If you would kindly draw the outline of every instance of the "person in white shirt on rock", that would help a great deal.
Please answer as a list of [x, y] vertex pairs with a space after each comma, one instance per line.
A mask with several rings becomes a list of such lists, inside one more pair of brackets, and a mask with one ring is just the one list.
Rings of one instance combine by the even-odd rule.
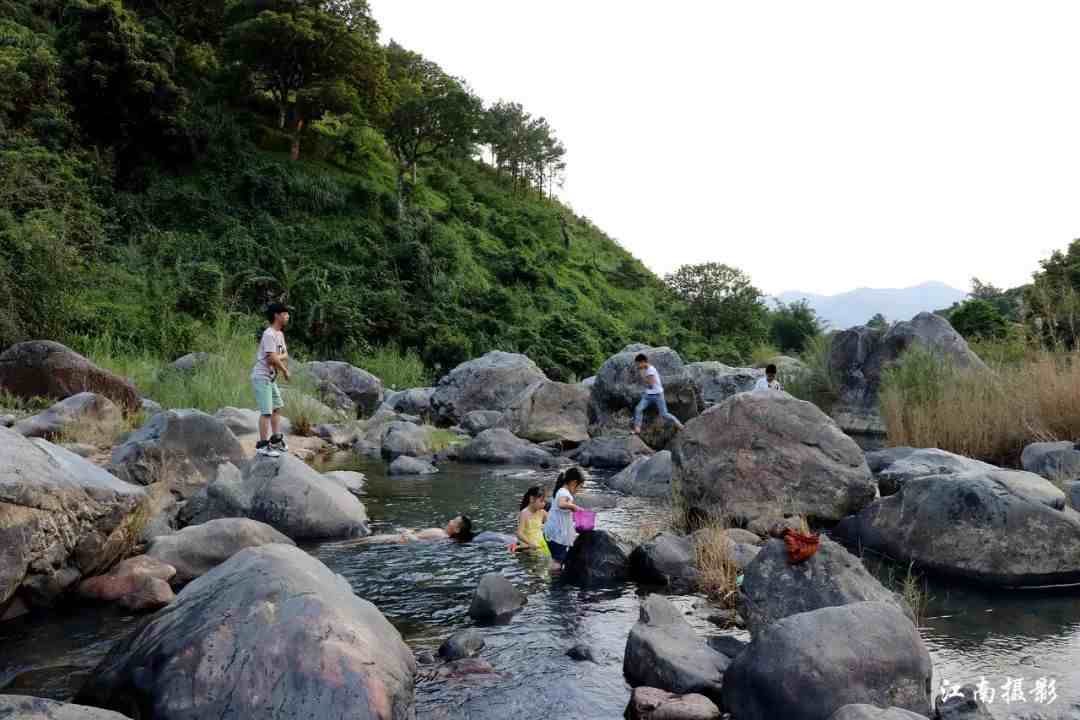
[[279, 375], [287, 381], [290, 377], [287, 348], [283, 331], [290, 319], [290, 308], [280, 303], [271, 303], [267, 309], [268, 326], [261, 336], [251, 378], [259, 413], [259, 440], [256, 445], [256, 453], [276, 458], [289, 449], [280, 429], [280, 410], [284, 403], [277, 382]]
[[658, 371], [650, 364], [645, 354], [637, 354], [635, 361], [645, 382], [646, 388], [634, 411], [634, 434], [640, 434], [644, 413], [650, 405], [655, 406], [661, 418], [668, 420], [674, 423], [679, 430], [683, 430], [683, 423], [667, 409], [662, 382]]
[[783, 387], [777, 379], [777, 368], [775, 364], [769, 364], [766, 368], [765, 376], [758, 379], [753, 389], [754, 391], [763, 390], [783, 391]]

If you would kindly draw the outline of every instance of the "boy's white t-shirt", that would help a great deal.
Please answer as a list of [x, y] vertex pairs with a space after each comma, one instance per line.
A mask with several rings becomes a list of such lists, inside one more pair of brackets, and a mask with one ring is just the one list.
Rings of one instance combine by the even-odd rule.
[[664, 392], [660, 376], [655, 367], [648, 365], [644, 372], [647, 383], [647, 378], [651, 376], [655, 378], [655, 384], [647, 388], [646, 393], [651, 395], [662, 394]]
[[275, 381], [277, 376], [277, 370], [269, 364], [268, 355], [271, 353], [286, 354], [286, 346], [284, 334], [269, 326], [262, 334], [258, 348], [256, 361], [251, 374], [252, 379], [256, 379], [271, 382]]
[[757, 381], [753, 389], [754, 391], [763, 390], [781, 390], [782, 388], [781, 384], [775, 380], [770, 383], [766, 377], [760, 377]]

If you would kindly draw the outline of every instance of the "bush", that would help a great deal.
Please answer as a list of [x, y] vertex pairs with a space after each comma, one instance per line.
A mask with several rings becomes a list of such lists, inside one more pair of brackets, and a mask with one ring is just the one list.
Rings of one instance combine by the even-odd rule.
[[814, 403], [824, 411], [828, 413], [839, 395], [840, 388], [832, 373], [830, 363], [833, 334], [821, 334], [809, 339], [800, 358], [806, 367], [806, 372], [782, 380], [785, 390], [794, 397]]
[[403, 351], [392, 345], [378, 347], [370, 351], [351, 355], [348, 362], [369, 372], [381, 379], [387, 389], [400, 390], [418, 387], [426, 387], [431, 384], [432, 378], [419, 355], [413, 350]]

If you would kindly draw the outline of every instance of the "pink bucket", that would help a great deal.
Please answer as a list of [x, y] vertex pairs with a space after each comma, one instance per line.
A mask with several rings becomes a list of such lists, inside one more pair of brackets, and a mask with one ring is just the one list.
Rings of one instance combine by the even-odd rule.
[[585, 532], [595, 530], [596, 512], [585, 510], [580, 510], [573, 513], [573, 518], [576, 530], [579, 532]]

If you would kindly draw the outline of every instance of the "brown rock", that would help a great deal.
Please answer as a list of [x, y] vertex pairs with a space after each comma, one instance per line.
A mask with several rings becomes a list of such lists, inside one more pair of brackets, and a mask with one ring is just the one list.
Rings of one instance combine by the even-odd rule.
[[173, 590], [165, 580], [149, 576], [138, 576], [138, 583], [135, 589], [119, 599], [119, 606], [134, 612], [150, 612], [155, 611], [171, 603], [176, 598]]
[[632, 720], [712, 720], [722, 717], [719, 708], [705, 696], [698, 694], [677, 695], [660, 689], [642, 686], [634, 689], [626, 715]]
[[82, 356], [60, 343], [44, 340], [35, 340], [14, 344], [0, 355], [0, 388], [22, 398], [49, 397], [61, 400], [76, 394], [89, 391], [103, 395], [127, 411], [137, 411], [140, 407], [140, 397], [132, 383], [116, 374], [98, 367]]

